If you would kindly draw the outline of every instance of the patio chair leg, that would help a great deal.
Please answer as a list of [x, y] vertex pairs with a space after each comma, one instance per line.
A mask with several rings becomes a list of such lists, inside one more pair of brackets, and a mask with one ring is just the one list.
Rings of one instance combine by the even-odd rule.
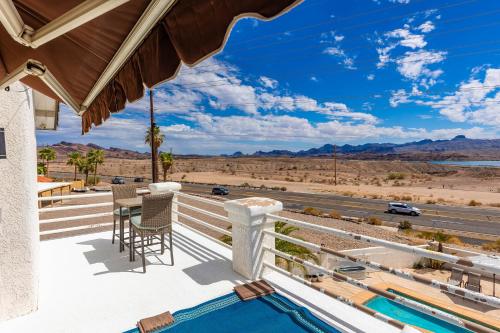
[[131, 261], [135, 261], [135, 231], [133, 228], [130, 230], [131, 234], [131, 239], [130, 243], [131, 251]]
[[172, 267], [174, 264], [173, 247], [172, 235], [172, 231], [170, 231], [169, 236], [169, 242], [171, 259]]
[[116, 218], [114, 215], [113, 220], [113, 230], [112, 239], [112, 243], [113, 245], [115, 241], [116, 225]]
[[141, 235], [141, 241], [142, 253], [142, 257], [143, 271], [145, 274], [146, 270], [145, 259], [144, 240], [144, 237], [145, 236]]
[[162, 256], [164, 253], [165, 243], [164, 245], [165, 237], [164, 238], [165, 234], [163, 232], [161, 235], [161, 252]]

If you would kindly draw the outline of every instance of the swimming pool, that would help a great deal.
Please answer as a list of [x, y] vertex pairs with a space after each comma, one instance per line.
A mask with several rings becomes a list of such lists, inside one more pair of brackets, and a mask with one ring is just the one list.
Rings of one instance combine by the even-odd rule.
[[[273, 294], [248, 301], [241, 301], [235, 292], [185, 310], [181, 310], [173, 314], [175, 320], [172, 325], [157, 332], [164, 333], [206, 332], [219, 333], [248, 332], [253, 333], [275, 332], [292, 333], [341, 333], [317, 318], [305, 308], [296, 305], [284, 297], [277, 294]], [[139, 329], [133, 329], [124, 333], [137, 333]]]
[[425, 314], [413, 309], [385, 298], [380, 296], [376, 296], [364, 304], [367, 307], [407, 324], [423, 328], [430, 331], [438, 333], [472, 333], [472, 331], [457, 326], [432, 316]]

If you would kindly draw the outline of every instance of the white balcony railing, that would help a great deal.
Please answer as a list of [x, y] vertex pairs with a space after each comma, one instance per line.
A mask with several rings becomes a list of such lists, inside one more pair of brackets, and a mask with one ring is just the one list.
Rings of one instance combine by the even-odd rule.
[[[64, 223], [63, 227], [41, 231], [40, 236], [58, 235], [59, 234], [63, 235], [69, 232], [84, 231], [88, 231], [113, 226], [112, 220], [104, 222], [72, 226], [72, 222], [81, 222], [81, 221], [113, 216], [112, 208], [114, 204], [111, 200], [112, 192], [104, 192], [102, 193], [63, 195], [38, 198], [39, 202], [50, 202], [66, 200], [73, 200], [77, 199], [82, 200], [101, 198], [108, 201], [103, 202], [83, 204], [67, 204], [63, 206], [55, 206], [39, 208], [39, 213], [60, 213], [58, 217], [39, 219], [40, 228], [41, 227]], [[231, 231], [206, 222], [199, 218], [192, 216], [192, 211], [226, 223], [230, 223], [227, 217], [193, 205], [182, 202], [183, 198], [195, 203], [199, 203], [211, 205], [217, 207], [223, 207], [223, 203], [218, 201], [191, 195], [175, 191], [173, 203], [173, 220], [174, 222], [213, 240], [226, 247], [231, 246], [212, 236], [200, 231], [199, 228], [195, 228], [183, 222], [184, 220], [193, 224], [213, 231], [222, 235], [231, 236]], [[74, 211], [93, 209], [99, 209], [111, 207], [110, 211], [87, 214], [80, 214], [74, 215]], [[146, 189], [138, 189], [137, 194], [141, 195], [151, 193]]]
[[[404, 324], [366, 307], [330, 290], [325, 290], [314, 284], [275, 265], [275, 256], [294, 262], [312, 270], [322, 272], [327, 275], [409, 307], [423, 313], [437, 317], [449, 323], [478, 332], [489, 333], [494, 331], [489, 328], [408, 298], [396, 295], [354, 279], [342, 273], [293, 256], [275, 249], [275, 240], [278, 239], [304, 247], [316, 252], [320, 252], [339, 257], [392, 274], [404, 279], [410, 280], [478, 302], [500, 308], [500, 299], [430, 279], [342, 253], [313, 243], [276, 233], [274, 229], [274, 221], [282, 221], [298, 227], [401, 251], [413, 253], [423, 257], [439, 260], [454, 264], [477, 268], [487, 272], [497, 273], [500, 267], [477, 264], [456, 256], [436, 252], [408, 245], [388, 241], [335, 229], [277, 215], [273, 213], [258, 213], [264, 207], [275, 207], [273, 212], [281, 211], [281, 203], [266, 198], [253, 198], [233, 201], [227, 203], [188, 194], [174, 190], [173, 210], [173, 222], [211, 239], [226, 247], [232, 247], [216, 237], [222, 235], [235, 238], [234, 242], [240, 244], [233, 248], [233, 268], [242, 275], [253, 279], [253, 269], [259, 267], [259, 276], [265, 279], [263, 268], [269, 268], [324, 293], [396, 327], [402, 329]], [[112, 226], [110, 222], [72, 226], [72, 222], [112, 216], [112, 211], [78, 215], [69, 215], [67, 213], [85, 209], [104, 209], [113, 206], [111, 201], [94, 203], [69, 205], [43, 208], [39, 209], [40, 213], [61, 213], [67, 215], [60, 217], [53, 217], [40, 220], [40, 227], [53, 224], [67, 222], [64, 226], [56, 229], [42, 231], [40, 235], [51, 235], [68, 232], [86, 230]], [[100, 193], [47, 197], [39, 198], [40, 201], [65, 200], [78, 199], [82, 200], [102, 197], [105, 201], [112, 193]], [[138, 194], [150, 193], [148, 190], [138, 190]], [[222, 225], [233, 227], [233, 231], [223, 228]], [[222, 207], [226, 211], [220, 214]], [[218, 221], [217, 225], [212, 222]]]

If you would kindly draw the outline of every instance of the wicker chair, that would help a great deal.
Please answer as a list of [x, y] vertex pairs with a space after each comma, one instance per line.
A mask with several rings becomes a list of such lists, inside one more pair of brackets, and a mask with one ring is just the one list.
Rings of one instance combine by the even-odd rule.
[[[116, 233], [116, 224], [117, 218], [120, 218], [120, 207], [116, 204], [116, 200], [120, 199], [133, 198], [137, 197], [136, 186], [134, 185], [112, 185], [113, 203], [113, 229], [112, 242], [114, 245], [115, 236], [120, 237]], [[122, 212], [123, 216], [121, 218], [128, 216], [129, 213], [127, 208], [122, 208]], [[140, 208], [132, 210], [131, 215], [136, 215], [140, 214]]]
[[131, 238], [130, 242], [131, 246], [132, 260], [135, 260], [135, 238], [137, 234], [141, 239], [141, 252], [143, 268], [143, 271], [146, 272], [144, 245], [144, 238], [160, 236], [161, 254], [164, 254], [165, 246], [165, 234], [169, 233], [169, 247], [172, 266], [174, 263], [172, 241], [172, 209], [173, 193], [163, 193], [165, 194], [148, 195], [143, 197], [142, 202], [142, 215], [131, 216]]

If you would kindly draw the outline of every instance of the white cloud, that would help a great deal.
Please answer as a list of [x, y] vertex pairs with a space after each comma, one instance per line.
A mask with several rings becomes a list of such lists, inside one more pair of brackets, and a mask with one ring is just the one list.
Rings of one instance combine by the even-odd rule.
[[410, 32], [408, 28], [403, 29], [396, 29], [385, 34], [386, 37], [390, 38], [399, 39], [399, 45], [413, 49], [426, 47], [427, 43], [424, 39], [423, 35], [414, 34]]
[[318, 78], [316, 76], [312, 76], [311, 75], [310, 80], [314, 82], [318, 82]]
[[371, 81], [375, 79], [375, 75], [373, 74], [369, 74], [366, 76], [367, 80]]
[[261, 76], [259, 79], [259, 81], [264, 87], [273, 89], [277, 88], [278, 84], [278, 81], [265, 76]]
[[339, 59], [339, 64], [342, 64], [345, 68], [353, 70], [357, 68], [354, 65], [354, 61], [355, 57], [347, 54], [340, 44], [344, 39], [345, 37], [336, 33], [335, 31], [329, 31], [331, 32], [322, 33], [320, 43], [333, 44], [333, 46], [328, 47], [323, 50], [323, 54], [327, 54], [328, 55], [333, 56]]
[[428, 33], [434, 30], [435, 29], [435, 25], [431, 21], [427, 21], [423, 23], [417, 28], [417, 29], [424, 33]]
[[[408, 51], [403, 56], [396, 60], [397, 68], [401, 75], [411, 80], [416, 80], [423, 77], [425, 79], [432, 79], [434, 80], [444, 72], [440, 69], [434, 70], [429, 70], [428, 65], [439, 63], [445, 60], [446, 52], [440, 51], [433, 51], [419, 50], [417, 51]], [[428, 80], [424, 82], [430, 83]]]
[[428, 101], [423, 103], [439, 110], [440, 114], [452, 121], [457, 122], [467, 122], [500, 128], [500, 68], [490, 68], [485, 70], [483, 81], [474, 77], [477, 73], [473, 71], [472, 76], [467, 82], [462, 82], [457, 91], [453, 94], [442, 98], [436, 101]]

